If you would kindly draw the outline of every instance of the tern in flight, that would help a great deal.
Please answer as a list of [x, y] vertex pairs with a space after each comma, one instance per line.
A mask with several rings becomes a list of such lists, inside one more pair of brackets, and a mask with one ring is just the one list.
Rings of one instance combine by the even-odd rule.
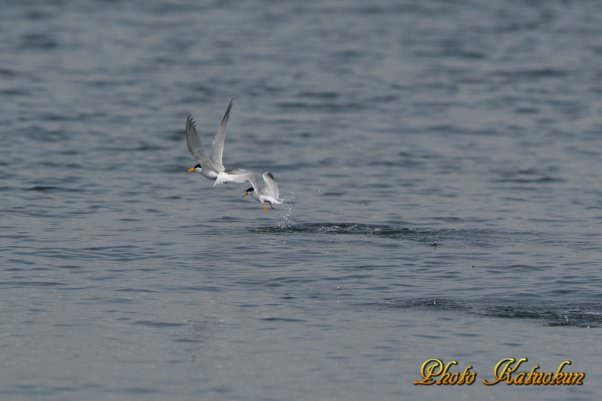
[[243, 197], [250, 195], [256, 200], [261, 203], [264, 213], [269, 213], [265, 203], [269, 203], [270, 208], [274, 209], [273, 205], [283, 204], [282, 200], [279, 199], [279, 190], [278, 185], [271, 172], [265, 172], [262, 176], [264, 183], [263, 189], [259, 187], [259, 183], [255, 175], [251, 173], [247, 175], [247, 180], [251, 183], [252, 187], [248, 188], [243, 194]]
[[226, 169], [222, 162], [225, 137], [225, 132], [233, 102], [231, 99], [218, 130], [213, 140], [210, 157], [206, 156], [196, 131], [196, 123], [192, 117], [188, 116], [186, 122], [186, 140], [189, 151], [194, 158], [198, 160], [197, 164], [186, 171], [190, 173], [196, 172], [211, 180], [215, 180], [214, 186], [223, 183], [231, 182], [242, 183], [248, 180], [249, 174], [253, 175], [249, 170], [241, 169]]

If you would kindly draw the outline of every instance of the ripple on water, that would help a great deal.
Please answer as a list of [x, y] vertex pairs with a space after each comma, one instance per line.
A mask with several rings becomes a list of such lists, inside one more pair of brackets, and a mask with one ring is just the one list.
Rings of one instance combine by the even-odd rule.
[[569, 326], [590, 328], [602, 326], [602, 303], [549, 303], [543, 304], [535, 302], [531, 303], [523, 303], [508, 301], [442, 298], [419, 298], [415, 299], [391, 299], [385, 303], [364, 304], [380, 308], [393, 309], [414, 309], [451, 312], [474, 315], [492, 318], [517, 319], [526, 319], [539, 321], [548, 326]]
[[365, 236], [379, 238], [404, 239], [421, 242], [429, 242], [433, 245], [441, 245], [442, 240], [457, 240], [478, 242], [489, 241], [493, 242], [500, 238], [512, 237], [516, 238], [525, 233], [505, 233], [497, 230], [477, 228], [471, 229], [444, 229], [434, 230], [419, 228], [411, 228], [395, 225], [351, 223], [327, 223], [311, 223], [289, 224], [282, 226], [264, 226], [251, 228], [252, 231], [269, 234], [303, 234]]

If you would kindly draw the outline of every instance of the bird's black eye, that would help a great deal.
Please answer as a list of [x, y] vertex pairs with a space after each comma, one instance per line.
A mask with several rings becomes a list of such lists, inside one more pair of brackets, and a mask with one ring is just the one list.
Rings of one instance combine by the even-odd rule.
[[246, 192], [253, 192], [254, 190], [254, 188], [252, 187], [248, 189], [247, 188]]

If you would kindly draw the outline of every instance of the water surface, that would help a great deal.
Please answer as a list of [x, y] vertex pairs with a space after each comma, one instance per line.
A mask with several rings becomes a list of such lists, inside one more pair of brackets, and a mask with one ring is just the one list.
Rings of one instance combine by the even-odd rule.
[[[4, 400], [161, 400], [226, 399], [230, 400], [503, 399], [592, 400], [600, 397], [600, 328], [602, 324], [601, 223], [602, 101], [602, 4], [588, 1], [378, 1], [312, 2], [76, 1], [6, 2], [0, 15], [0, 132], [3, 142], [0, 164], [0, 397]], [[274, 173], [288, 204], [265, 216], [257, 203], [242, 200], [243, 185], [212, 188], [212, 182], [184, 172], [192, 164], [184, 140], [184, 118], [194, 115], [202, 141], [208, 146], [231, 96], [235, 98], [226, 145], [224, 164]], [[490, 375], [497, 360], [527, 355], [530, 364], [552, 372], [565, 358], [574, 361], [569, 370], [587, 372], [584, 387], [486, 387], [478, 383]], [[476, 366], [478, 384], [463, 389], [413, 386], [423, 360], [435, 357]]]

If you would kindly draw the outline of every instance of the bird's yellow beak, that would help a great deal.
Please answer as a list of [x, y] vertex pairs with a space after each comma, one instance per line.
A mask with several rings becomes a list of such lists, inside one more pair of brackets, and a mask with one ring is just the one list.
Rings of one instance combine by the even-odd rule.
[[249, 195], [249, 193], [250, 192], [246, 191], [243, 193], [243, 197], [245, 197]]
[[195, 172], [195, 167], [190, 167], [192, 168], [188, 168], [187, 171], [188, 173], [192, 173]]

